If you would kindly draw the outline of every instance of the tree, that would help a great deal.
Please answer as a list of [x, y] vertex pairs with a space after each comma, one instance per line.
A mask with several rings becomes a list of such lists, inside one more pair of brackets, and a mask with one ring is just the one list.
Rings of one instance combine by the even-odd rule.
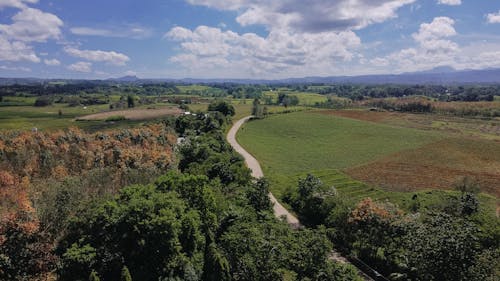
[[220, 112], [226, 116], [233, 116], [235, 115], [235, 111], [234, 106], [225, 101], [221, 100], [216, 100], [209, 105], [208, 110], [209, 111], [216, 111]]
[[252, 115], [258, 118], [262, 118], [264, 114], [263, 113], [263, 109], [260, 103], [259, 99], [254, 99], [252, 107]]
[[459, 211], [462, 215], [469, 216], [479, 211], [479, 201], [476, 194], [481, 190], [479, 183], [473, 178], [466, 176], [459, 179], [454, 185], [454, 189], [461, 192], [459, 204]]
[[269, 183], [266, 179], [262, 178], [256, 181], [253, 186], [249, 188], [246, 195], [249, 201], [250, 205], [252, 205], [256, 211], [270, 211], [272, 208], [272, 204], [269, 198]]
[[93, 271], [91, 272], [89, 277], [89, 281], [100, 281], [100, 279], [96, 271], [95, 270], [91, 270]]
[[405, 239], [408, 260], [411, 266], [415, 267], [416, 273], [420, 280], [458, 280], [471, 280], [473, 276], [470, 276], [469, 269], [475, 265], [478, 254], [479, 245], [478, 240], [479, 230], [472, 223], [460, 218], [455, 218], [447, 214], [441, 213], [432, 213], [422, 222], [416, 221], [412, 224]]
[[121, 275], [121, 281], [132, 281], [132, 279], [131, 275], [127, 266], [125, 266], [122, 268]]
[[187, 262], [195, 264], [196, 258], [202, 255], [204, 242], [203, 237], [201, 214], [197, 211], [189, 207], [186, 201], [182, 200], [177, 192], [160, 190], [154, 185], [147, 186], [131, 186], [122, 189], [116, 198], [102, 202], [93, 204], [72, 221], [65, 236], [59, 246], [62, 256], [60, 276], [62, 280], [74, 280], [79, 278], [83, 279], [82, 272], [89, 272], [94, 266], [98, 266], [101, 277], [106, 280], [119, 280], [124, 262], [131, 270], [131, 274], [138, 280], [156, 280], [170, 276], [182, 278], [184, 273], [184, 267]]
[[131, 95], [128, 95], [127, 98], [127, 102], [128, 108], [134, 108], [135, 106], [135, 97]]
[[42, 96], [42, 97], [37, 98], [35, 102], [34, 106], [39, 107], [47, 106], [52, 105], [53, 101], [52, 98], [46, 96]]

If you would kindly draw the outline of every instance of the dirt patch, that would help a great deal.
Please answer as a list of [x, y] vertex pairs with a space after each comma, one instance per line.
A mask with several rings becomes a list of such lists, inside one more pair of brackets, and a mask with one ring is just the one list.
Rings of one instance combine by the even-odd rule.
[[467, 137], [472, 137], [500, 141], [500, 120], [496, 119], [484, 120], [476, 118], [464, 118], [460, 117], [435, 114], [417, 114], [394, 112], [382, 112], [363, 110], [321, 110], [323, 111], [312, 111], [317, 114], [331, 115], [358, 120], [385, 124], [387, 125], [439, 132]]
[[417, 149], [405, 151], [391, 155], [375, 162], [360, 166], [347, 169], [345, 172], [355, 179], [372, 184], [382, 186], [397, 191], [411, 191], [421, 189], [449, 189], [461, 176], [469, 176], [475, 178], [481, 185], [482, 191], [500, 198], [500, 146], [494, 141], [482, 141], [470, 139], [447, 139], [429, 144]]
[[374, 122], [382, 122], [387, 119], [398, 113], [388, 112], [375, 112], [364, 110], [334, 110], [336, 111], [328, 110], [322, 111], [317, 111], [317, 113], [327, 115], [331, 115], [348, 118], [365, 121]]
[[92, 121], [101, 120], [106, 120], [113, 117], [123, 117], [129, 120], [147, 120], [159, 118], [163, 117], [180, 115], [182, 112], [179, 108], [173, 107], [162, 107], [164, 108], [148, 109], [133, 109], [125, 110], [111, 111], [94, 114], [84, 116], [76, 118], [79, 121], [87, 121], [94, 120]]

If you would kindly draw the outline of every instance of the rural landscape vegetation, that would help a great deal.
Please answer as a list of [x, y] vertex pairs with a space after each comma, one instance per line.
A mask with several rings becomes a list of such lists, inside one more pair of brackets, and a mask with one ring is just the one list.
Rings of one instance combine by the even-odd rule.
[[[500, 277], [500, 67], [494, 25], [500, 23], [499, 4], [456, 0], [309, 1], [251, 1], [176, 0], [166, 4], [153, 1], [139, 5], [132, 0], [90, 11], [84, 4], [28, 0], [0, 1], [0, 242], [0, 280], [10, 281], [275, 281], [498, 281]], [[161, 44], [171, 44], [166, 72], [156, 72], [160, 60], [156, 48]], [[84, 50], [84, 45], [119, 48], [131, 56], [114, 51]], [[152, 26], [160, 22], [172, 28], [160, 36]], [[120, 25], [120, 16], [133, 19]], [[100, 18], [103, 26], [91, 25]], [[139, 71], [124, 71], [131, 65]]]

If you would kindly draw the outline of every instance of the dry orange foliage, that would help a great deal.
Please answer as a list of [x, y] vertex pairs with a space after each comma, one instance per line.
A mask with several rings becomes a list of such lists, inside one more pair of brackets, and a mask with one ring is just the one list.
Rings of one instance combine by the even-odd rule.
[[402, 211], [396, 208], [388, 203], [381, 203], [375, 202], [370, 198], [365, 198], [357, 204], [356, 208], [353, 210], [349, 219], [349, 222], [353, 222], [357, 223], [364, 222], [369, 222], [375, 219], [385, 221], [390, 221], [402, 215]]
[[15, 210], [32, 211], [29, 198], [29, 190], [30, 182], [37, 179], [51, 179], [62, 180], [69, 176], [80, 176], [93, 169], [112, 168], [116, 171], [115, 176], [118, 183], [123, 172], [129, 169], [145, 169], [150, 168], [162, 171], [167, 169], [173, 161], [173, 150], [171, 145], [175, 143], [176, 138], [167, 127], [161, 124], [156, 124], [134, 129], [115, 130], [93, 133], [86, 133], [77, 128], [70, 128], [64, 131], [48, 132], [13, 131], [0, 133], [0, 217], [11, 217]]

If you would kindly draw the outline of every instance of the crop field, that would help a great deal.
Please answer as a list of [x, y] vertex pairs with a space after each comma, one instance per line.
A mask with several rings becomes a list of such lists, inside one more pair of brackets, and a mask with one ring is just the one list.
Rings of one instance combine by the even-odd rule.
[[500, 119], [490, 119], [464, 118], [453, 116], [430, 114], [413, 114], [393, 112], [374, 112], [366, 110], [330, 110], [321, 112], [322, 114], [331, 115], [365, 121], [379, 123], [394, 126], [404, 127], [441, 132], [451, 136], [477, 138], [500, 141]]
[[[238, 135], [238, 141], [260, 161], [265, 174], [271, 180], [273, 192], [279, 197], [286, 189], [297, 185], [297, 180], [308, 173], [312, 173], [321, 177], [325, 183], [333, 185], [350, 197], [357, 198], [370, 196], [377, 199], [395, 199], [397, 203], [403, 204], [409, 192], [427, 192], [431, 189], [448, 189], [462, 176], [474, 176], [484, 186], [483, 191], [498, 196], [500, 177], [500, 146], [498, 142], [486, 139], [470, 139], [443, 131], [383, 124], [381, 120], [391, 120], [396, 118], [388, 113], [384, 115], [374, 112], [360, 114], [356, 119], [337, 116], [324, 111], [310, 111], [276, 116], [246, 124]], [[490, 200], [495, 201], [492, 197], [484, 196]], [[440, 192], [433, 190], [434, 195]]]
[[[81, 106], [74, 107], [70, 107], [65, 104], [56, 104], [52, 106], [43, 107], [25, 106], [8, 106], [0, 107], [0, 129], [30, 129], [34, 127], [41, 129], [60, 129], [79, 125], [73, 120], [79, 116], [101, 112], [109, 109], [109, 105], [94, 105], [85, 107]], [[60, 110], [63, 115], [59, 116], [59, 110]]]
[[249, 152], [253, 153], [262, 164], [265, 174], [274, 173], [288, 176], [302, 173], [313, 170], [336, 169], [343, 169], [367, 163], [385, 155], [421, 146], [442, 139], [441, 135], [430, 132], [404, 128], [397, 128], [381, 124], [375, 124], [344, 118], [319, 114], [314, 111], [272, 116], [264, 120], [250, 122], [244, 126], [238, 136], [238, 140]]
[[203, 91], [211, 89], [211, 87], [202, 85], [178, 85], [180, 86], [176, 86], [181, 92], [182, 93], [187, 93], [193, 91]]
[[[70, 107], [66, 104], [55, 104], [43, 107], [27, 106], [9, 106], [5, 105], [0, 107], [0, 130], [28, 130], [35, 128], [42, 130], [51, 130], [62, 129], [74, 126], [94, 131], [95, 130], [107, 128], [115, 128], [131, 126], [135, 126], [138, 121], [162, 117], [166, 115], [171, 115], [170, 109], [166, 114], [161, 107], [165, 108], [169, 104], [165, 103], [155, 103], [157, 104], [142, 105], [138, 106], [133, 116], [126, 117], [135, 111], [109, 111], [109, 104]], [[9, 97], [3, 100], [7, 100], [7, 104], [14, 102], [18, 104], [31, 102], [33, 98]], [[124, 116], [126, 120], [116, 123], [104, 122], [109, 116]], [[76, 119], [84, 116], [89, 116], [86, 122], [77, 122]]]
[[106, 120], [113, 117], [123, 117], [123, 119], [132, 120], [149, 120], [169, 116], [173, 116], [181, 114], [181, 110], [175, 107], [161, 107], [163, 108], [145, 109], [135, 109], [112, 111], [104, 112], [78, 117], [77, 121], [99, 121]]

